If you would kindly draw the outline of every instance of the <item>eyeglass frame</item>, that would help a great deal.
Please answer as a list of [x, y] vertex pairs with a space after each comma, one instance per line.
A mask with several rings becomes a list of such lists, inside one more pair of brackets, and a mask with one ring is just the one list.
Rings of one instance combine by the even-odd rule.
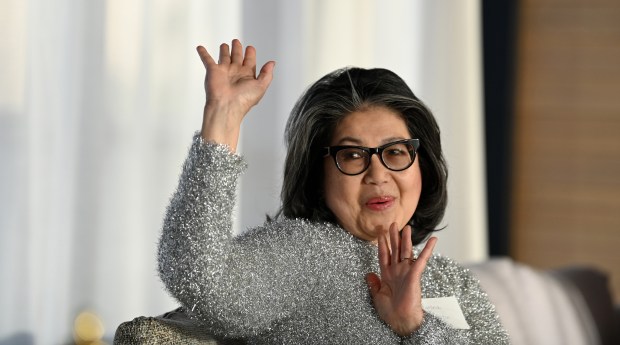
[[[332, 156], [334, 163], [340, 172], [349, 176], [355, 176], [364, 173], [370, 166], [373, 154], [377, 154], [381, 163], [389, 170], [398, 172], [408, 169], [414, 163], [417, 156], [417, 151], [420, 146], [420, 139], [414, 138], [410, 139], [403, 139], [388, 143], [374, 148], [352, 145], [342, 145], [323, 147], [322, 149], [324, 156], [322, 157]], [[344, 172], [341, 168], [336, 157], [337, 153], [344, 149], [360, 149], [368, 154], [368, 160], [365, 167], [358, 173], [352, 174]], [[413, 153], [411, 154], [411, 161], [407, 166], [401, 169], [392, 169], [384, 161], [382, 154], [385, 149], [391, 146], [402, 143], [411, 144], [413, 147]]]

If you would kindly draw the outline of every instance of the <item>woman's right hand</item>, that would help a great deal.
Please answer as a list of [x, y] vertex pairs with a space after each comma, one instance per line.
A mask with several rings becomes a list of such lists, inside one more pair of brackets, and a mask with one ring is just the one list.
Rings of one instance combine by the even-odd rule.
[[202, 45], [197, 48], [198, 53], [206, 69], [205, 86], [206, 97], [201, 134], [204, 140], [228, 145], [234, 153], [236, 149], [241, 123], [244, 117], [251, 108], [258, 103], [265, 93], [272, 79], [275, 62], [271, 61], [264, 64], [256, 77], [256, 51], [254, 47], [248, 45], [244, 56], [243, 48], [239, 40], [235, 39], [232, 43], [232, 50], [226, 43], [220, 44], [219, 61], [215, 61]]
[[389, 229], [388, 234], [382, 234], [378, 239], [378, 250], [380, 270], [380, 277], [375, 273], [368, 273], [367, 279], [373, 303], [379, 317], [391, 327], [394, 332], [401, 336], [409, 335], [421, 326], [423, 319], [421, 278], [438, 238], [431, 237], [417, 259], [412, 261], [413, 251], [411, 239], [411, 226], [405, 226], [400, 235], [395, 222]]

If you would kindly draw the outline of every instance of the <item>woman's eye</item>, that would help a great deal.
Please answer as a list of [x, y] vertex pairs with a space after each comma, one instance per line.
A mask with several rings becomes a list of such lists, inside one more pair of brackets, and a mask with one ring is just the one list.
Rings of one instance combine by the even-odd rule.
[[348, 161], [362, 159], [363, 157], [362, 153], [358, 151], [354, 150], [345, 150], [341, 152], [341, 158]]
[[405, 151], [401, 149], [396, 148], [392, 148], [387, 150], [387, 153], [392, 156], [396, 156], [405, 154]]

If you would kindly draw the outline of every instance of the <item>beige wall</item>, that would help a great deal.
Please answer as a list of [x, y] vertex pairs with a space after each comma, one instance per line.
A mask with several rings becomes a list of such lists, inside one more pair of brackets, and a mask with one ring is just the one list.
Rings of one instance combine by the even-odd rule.
[[592, 265], [610, 274], [616, 301], [620, 302], [620, 14], [620, 2], [612, 0], [577, 0], [565, 1], [543, 0], [521, 1], [518, 34], [517, 81], [515, 127], [515, 157], [514, 164], [511, 251], [517, 260], [543, 268], [572, 264]]

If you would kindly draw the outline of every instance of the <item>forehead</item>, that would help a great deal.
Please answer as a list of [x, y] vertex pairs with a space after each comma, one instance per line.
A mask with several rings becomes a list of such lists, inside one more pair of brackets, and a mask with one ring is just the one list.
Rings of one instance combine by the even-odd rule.
[[345, 116], [335, 127], [332, 137], [331, 144], [341, 144], [347, 142], [367, 145], [377, 145], [391, 140], [398, 139], [410, 138], [409, 132], [404, 119], [402, 115], [393, 110], [386, 107], [373, 107], [354, 112]]

